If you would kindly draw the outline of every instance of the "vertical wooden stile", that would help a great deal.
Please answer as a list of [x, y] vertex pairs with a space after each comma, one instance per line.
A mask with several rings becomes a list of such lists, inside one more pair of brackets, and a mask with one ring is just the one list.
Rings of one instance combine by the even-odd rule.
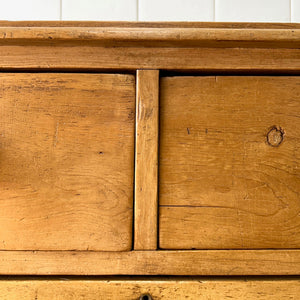
[[136, 112], [136, 131], [135, 154], [135, 189], [134, 244], [134, 250], [157, 250], [158, 198], [158, 145], [159, 123], [159, 70], [137, 70], [137, 75]]

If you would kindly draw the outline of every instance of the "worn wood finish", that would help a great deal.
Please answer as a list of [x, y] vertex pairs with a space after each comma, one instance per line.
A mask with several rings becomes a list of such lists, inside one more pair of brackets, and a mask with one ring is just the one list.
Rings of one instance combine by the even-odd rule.
[[[176, 79], [162, 79], [162, 96], [166, 80], [171, 82], [169, 93], [177, 99], [184, 94], [185, 101], [169, 107], [173, 113], [162, 118], [162, 133], [160, 231], [161, 247], [189, 249], [206, 247], [210, 250], [155, 251], [157, 226], [154, 221], [158, 209], [148, 204], [157, 202], [155, 143], [149, 143], [157, 138], [158, 131], [149, 132], [157, 118], [144, 119], [136, 126], [141, 133], [137, 138], [136, 183], [146, 187], [147, 196], [137, 189], [135, 243], [132, 243], [133, 231], [135, 80], [134, 75], [138, 69], [138, 77], [148, 83], [141, 90], [150, 107], [157, 101], [157, 74], [172, 76], [179, 73], [201, 75], [300, 75], [300, 24], [164, 23], [106, 22], [0, 22], [0, 71], [16, 73], [1, 74], [0, 107], [0, 242], [0, 274], [39, 275], [279, 275], [300, 275], [300, 250], [211, 250], [215, 248], [299, 248], [299, 132], [299, 77], [257, 77], [248, 83], [244, 76], [234, 89], [230, 83], [233, 77], [212, 79], [190, 79], [183, 85]], [[133, 75], [74, 74], [78, 72], [97, 73], [129, 73]], [[229, 103], [224, 96], [230, 94], [232, 99]], [[279, 125], [284, 129], [282, 142]], [[172, 132], [167, 139], [163, 130]], [[164, 121], [173, 119], [168, 127]]]
[[107, 252], [83, 251], [0, 251], [0, 274], [5, 275], [189, 275], [224, 275], [228, 276], [235, 275], [300, 275], [300, 250], [212, 250], [156, 251], [149, 251]]
[[299, 72], [300, 66], [299, 59], [300, 55], [299, 44], [300, 29], [299, 24], [256, 24], [246, 23], [242, 24], [226, 23], [184, 23], [180, 22], [168, 23], [96, 22], [0, 22], [0, 69], [24, 69], [89, 70], [110, 70], [114, 69], [135, 71], [137, 69], [160, 69], [185, 71], [248, 71]]
[[155, 23], [121, 22], [87, 22], [80, 25], [76, 22], [0, 22], [0, 44], [9, 44], [14, 43], [21, 44], [33, 44], [41, 42], [53, 44], [60, 43], [68, 41], [76, 44], [84, 42], [86, 44], [91, 42], [106, 45], [119, 46], [117, 45], [128, 46], [136, 45], [149, 46], [171, 46], [182, 47], [193, 46], [202, 47], [206, 45], [210, 45], [214, 47], [271, 47], [298, 48], [300, 44], [300, 26], [296, 24], [283, 24], [280, 26], [277, 24], [256, 24], [250, 25], [249, 23], [234, 25], [219, 23], [196, 23], [196, 22], [185, 24], [183, 22]]
[[46, 46], [0, 46], [0, 70], [21, 70], [28, 69], [36, 71], [51, 70], [94, 71], [129, 70], [134, 72], [138, 69], [157, 69], [184, 72], [245, 72], [260, 73], [265, 72], [280, 73], [280, 72], [300, 74], [300, 49], [275, 49], [239, 48], [175, 48], [128, 47], [86, 47], [88, 46], [61, 47], [57, 46], [50, 48]]
[[83, 43], [88, 44], [90, 43], [108, 46], [134, 46], [138, 45], [142, 46], [197, 47], [228, 47], [232, 48], [237, 47], [258, 47], [266, 48], [270, 47], [289, 48], [299, 48], [300, 44], [300, 29], [296, 28], [279, 28], [270, 29], [258, 28], [260, 29], [252, 28], [187, 28], [141, 27], [54, 27], [0, 27], [0, 45], [15, 44], [22, 44], [22, 45], [39, 43], [58, 44], [56, 43], [64, 44], [68, 42], [74, 44]]
[[170, 77], [161, 79], [160, 104], [160, 183], [159, 187], [160, 215], [160, 247], [164, 249], [224, 249], [247, 248], [300, 248], [300, 138], [300, 77], [216, 77]]
[[134, 229], [134, 250], [157, 250], [158, 198], [158, 135], [159, 115], [158, 111], [159, 103], [158, 99], [159, 93], [159, 70], [137, 70], [136, 117], [136, 121], [135, 176], [135, 205], [134, 214], [135, 218]]
[[[275, 49], [271, 51], [263, 49], [250, 49], [184, 48], [180, 49], [174, 48], [125, 48], [119, 47], [115, 48], [89, 47], [57, 47], [55, 52], [49, 52], [49, 47], [28, 47], [4, 46], [0, 48], [0, 68], [7, 70], [8, 69], [51, 69], [92, 70], [103, 70], [122, 69], [135, 70], [138, 68], [143, 68], [147, 69], [152, 68], [159, 69], [184, 71], [229, 71], [266, 72], [270, 71], [277, 72], [299, 72], [300, 65], [299, 58], [299, 50], [293, 49]], [[89, 57], [88, 61], [83, 57]]]
[[148, 294], [154, 299], [168, 300], [171, 299], [225, 299], [229, 298], [246, 300], [253, 299], [267, 300], [268, 299], [297, 299], [300, 293], [300, 281], [299, 277], [285, 278], [254, 278], [222, 279], [198, 277], [190, 279], [185, 278], [173, 279], [165, 279], [154, 277], [147, 279], [130, 279], [126, 278], [122, 279], [82, 279], [76, 280], [68, 278], [48, 279], [41, 279], [35, 278], [31, 279], [25, 278], [18, 280], [17, 278], [0, 280], [0, 292], [2, 299], [19, 300], [30, 300], [37, 299], [46, 300], [59, 299], [63, 300], [84, 299], [94, 300], [103, 299], [118, 299], [127, 300], [137, 299], [142, 295]]
[[67, 74], [49, 73], [41, 74], [1, 73], [0, 78], [1, 85], [0, 96], [0, 219], [0, 230], [1, 250], [96, 250], [115, 251], [130, 250], [132, 246], [134, 136], [135, 94], [135, 78], [131, 75], [105, 74]]

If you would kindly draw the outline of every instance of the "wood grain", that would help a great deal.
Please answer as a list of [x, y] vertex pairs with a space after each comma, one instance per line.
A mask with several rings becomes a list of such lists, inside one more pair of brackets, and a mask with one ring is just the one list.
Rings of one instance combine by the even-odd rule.
[[37, 299], [44, 300], [48, 299], [50, 300], [55, 299], [60, 300], [87, 299], [91, 300], [106, 299], [110, 300], [117, 299], [127, 300], [138, 299], [141, 295], [148, 294], [154, 299], [189, 299], [193, 300], [198, 299], [224, 299], [228, 298], [249, 300], [254, 299], [266, 300], [273, 299], [297, 299], [300, 292], [300, 281], [299, 277], [293, 278], [264, 278], [212, 279], [202, 277], [171, 279], [164, 279], [152, 277], [148, 279], [108, 279], [82, 279], [76, 280], [68, 278], [49, 279], [27, 278], [20, 280], [16, 278], [12, 279], [2, 279], [0, 282], [0, 292], [2, 299], [19, 300], [30, 300]]
[[270, 48], [268, 47], [287, 48], [299, 48], [300, 44], [300, 31], [297, 27], [291, 28], [273, 28], [272, 30], [263, 28], [212, 28], [180, 27], [173, 28], [155, 27], [57, 27], [0, 27], [0, 45], [17, 44], [52, 44], [78, 44], [84, 42], [86, 46], [91, 43], [106, 46], [135, 46], [152, 47], [156, 46], [179, 47], [231, 47], [229, 48], [241, 47]]
[[300, 275], [300, 250], [273, 250], [215, 250], [153, 251], [103, 252], [89, 251], [0, 251], [0, 274], [5, 275], [180, 275], [184, 276], [199, 275], [222, 275], [226, 276], [237, 275]]
[[[148, 251], [130, 251], [132, 246], [135, 90], [135, 79], [133, 75], [66, 74], [49, 72], [123, 72], [135, 74], [137, 69], [161, 70], [161, 74], [182, 74], [273, 75], [300, 75], [299, 24], [208, 23], [62, 22], [0, 22], [0, 70], [5, 73], [0, 74], [0, 250], [0, 274], [17, 275], [282, 275], [300, 275], [300, 250], [274, 248], [299, 248], [299, 77], [256, 77], [250, 81], [245, 77], [236, 78], [236, 88], [231, 81], [233, 77], [212, 79], [190, 85], [188, 78], [184, 85], [175, 78], [168, 92], [177, 99], [182, 96], [185, 101], [169, 102], [170, 114], [163, 110], [161, 121], [172, 120], [166, 128], [170, 133], [167, 139], [162, 136], [162, 148], [172, 146], [160, 157], [166, 176], [162, 178], [161, 226], [165, 221], [161, 231], [162, 246], [186, 249], [207, 247], [214, 248], [272, 248], [268, 250], [218, 250], [152, 251], [157, 248], [151, 230], [157, 230], [156, 223], [151, 226], [149, 220], [145, 219], [144, 235], [137, 229], [136, 234], [151, 244]], [[292, 288], [286, 282], [287, 288], [264, 285], [253, 292], [255, 297], [299, 294], [296, 283]], [[174, 298], [180, 291], [178, 281], [171, 290], [166, 290], [166, 298]], [[132, 298], [131, 289], [123, 288], [103, 289], [108, 293], [112, 290]], [[21, 293], [38, 292], [33, 297], [43, 298], [39, 288], [26, 286]], [[68, 288], [55, 286], [64, 297], [74, 298]], [[81, 296], [95, 297], [82, 282]], [[193, 293], [194, 288], [187, 284], [183, 294]], [[284, 128], [284, 140], [280, 142], [279, 127]], [[242, 299], [245, 289], [235, 285], [240, 292], [237, 297]], [[153, 295], [161, 294], [162, 285], [152, 291]], [[141, 207], [147, 207], [147, 197], [142, 196]], [[215, 285], [218, 295], [222, 295], [223, 287]], [[223, 97], [229, 93], [232, 97], [229, 102]], [[201, 295], [208, 291], [202, 283]], [[182, 144], [171, 144], [180, 137]], [[158, 213], [153, 206], [150, 214]], [[46, 249], [51, 251], [21, 251]], [[139, 71], [142, 78], [146, 71]], [[198, 197], [199, 190], [205, 197]]]
[[1, 83], [0, 98], [0, 224], [1, 250], [95, 250], [116, 251], [129, 250], [132, 246], [133, 191], [135, 79], [133, 75], [103, 74], [69, 74], [47, 73], [42, 74], [16, 73], [1, 73], [0, 78]]
[[[164, 77], [161, 82], [160, 125], [160, 170], [159, 199], [160, 207], [159, 216], [160, 239], [159, 244], [162, 249], [225, 249], [278, 248], [300, 248], [300, 242], [300, 118], [300, 77], [230, 77]], [[284, 140], [276, 146], [277, 137]]]
[[[264, 73], [268, 72], [273, 74], [285, 72], [299, 74], [300, 66], [300, 49], [274, 49], [238, 48], [181, 48], [121, 47], [109, 48], [111, 47], [89, 47], [85, 46], [63, 47], [55, 46], [55, 48], [50, 48], [46, 46], [28, 46], [24, 47], [16, 46], [0, 46], [0, 70], [11, 71], [19, 70], [50, 71], [48, 70], [94, 71], [129, 70], [134, 72], [138, 69], [157, 69], [184, 72], [190, 71], [197, 72], [241, 72]], [[56, 49], [52, 52], [48, 49]]]
[[136, 106], [137, 110], [136, 117], [136, 139], [135, 177], [135, 203], [134, 246], [134, 250], [157, 250], [157, 244], [158, 205], [158, 137], [159, 114], [158, 110], [159, 104], [159, 70], [137, 70], [137, 87]]

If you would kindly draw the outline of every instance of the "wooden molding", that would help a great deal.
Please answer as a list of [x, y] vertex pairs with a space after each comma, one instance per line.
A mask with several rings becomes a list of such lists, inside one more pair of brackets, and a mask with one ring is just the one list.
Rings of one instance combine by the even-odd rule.
[[102, 26], [100, 22], [98, 27], [82, 27], [78, 26], [74, 27], [50, 27], [46, 26], [34, 27], [27, 26], [17, 27], [12, 26], [6, 27], [0, 27], [0, 45], [17, 44], [33, 44], [37, 43], [64, 44], [68, 42], [79, 45], [93, 43], [106, 46], [128, 46], [159, 47], [163, 46], [174, 47], [253, 47], [299, 48], [300, 42], [300, 29], [296, 25], [292, 28], [246, 28], [242, 25], [238, 28], [229, 28], [217, 27], [213, 28], [201, 27], [158, 27], [152, 26], [146, 27], [132, 27], [120, 26], [116, 27], [113, 22], [110, 26]]
[[238, 23], [229, 23], [169, 22], [165, 23], [153, 22], [40, 22], [17, 22], [1, 21], [0, 26], [0, 70], [64, 71], [108, 71], [117, 70], [134, 72], [138, 69], [155, 69], [188, 72], [277, 72], [299, 73], [300, 65], [299, 57], [300, 49], [300, 24]]

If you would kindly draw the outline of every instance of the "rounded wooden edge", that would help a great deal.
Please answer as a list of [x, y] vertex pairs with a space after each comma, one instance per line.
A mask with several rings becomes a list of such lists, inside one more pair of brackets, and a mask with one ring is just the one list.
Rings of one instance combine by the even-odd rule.
[[72, 27], [56, 26], [0, 26], [0, 45], [16, 43], [22, 44], [40, 42], [56, 43], [61, 42], [81, 42], [88, 43], [92, 42], [106, 45], [129, 46], [153, 46], [208, 47], [234, 47], [238, 44], [248, 47], [273, 47], [298, 48], [300, 44], [300, 28], [297, 26], [290, 28], [255, 28], [241, 27], [237, 28], [207, 27], [186, 27], [182, 26], [174, 27], [145, 27], [103, 26], [100, 23], [98, 27], [94, 26], [89, 27], [72, 25]]

